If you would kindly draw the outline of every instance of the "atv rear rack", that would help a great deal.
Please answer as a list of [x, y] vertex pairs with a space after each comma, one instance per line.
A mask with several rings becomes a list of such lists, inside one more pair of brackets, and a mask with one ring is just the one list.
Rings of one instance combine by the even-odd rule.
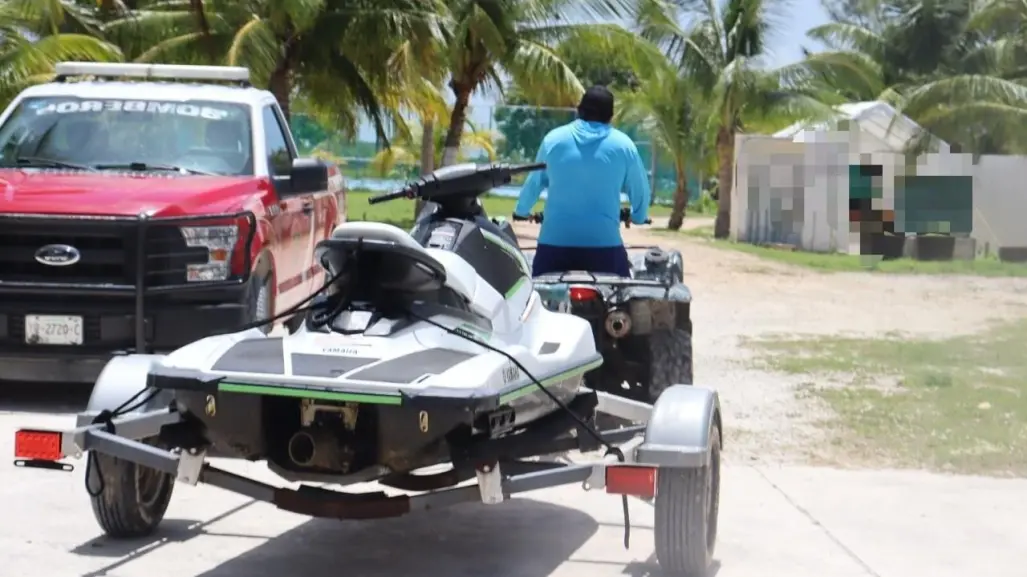
[[567, 271], [559, 273], [555, 273], [534, 277], [533, 282], [537, 284], [581, 284], [602, 285], [622, 287], [644, 287], [667, 288], [674, 283], [655, 279], [637, 279], [621, 277], [614, 275], [602, 275], [598, 276], [594, 273], [586, 271]]
[[[496, 504], [518, 493], [580, 482], [585, 490], [605, 488], [609, 493], [632, 495], [648, 499], [655, 498], [657, 468], [694, 469], [709, 466], [714, 456], [710, 444], [714, 427], [719, 439], [720, 415], [716, 393], [708, 390], [681, 386], [672, 401], [651, 420], [654, 406], [603, 393], [596, 393], [598, 411], [641, 424], [601, 432], [604, 441], [618, 444], [626, 459], [620, 463], [612, 454], [595, 463], [573, 464], [525, 460], [479, 462], [475, 464], [476, 485], [454, 487], [412, 495], [389, 495], [384, 492], [354, 493], [305, 486], [292, 490], [249, 479], [207, 464], [205, 452], [168, 450], [140, 441], [158, 436], [162, 429], [185, 421], [177, 411], [165, 409], [138, 412], [98, 422], [102, 416], [86, 412], [78, 416], [79, 427], [68, 430], [19, 430], [16, 434], [16, 466], [71, 470], [64, 458], [81, 458], [88, 450], [160, 471], [188, 485], [204, 483], [269, 503], [283, 510], [315, 517], [343, 519], [381, 519], [473, 501]], [[579, 435], [548, 445], [546, 456], [573, 450], [589, 451], [598, 448], [587, 436]], [[87, 467], [86, 487], [100, 483], [94, 467]], [[691, 414], [694, 418], [684, 421], [689, 432], [679, 426], [681, 417]], [[678, 443], [668, 443], [668, 436], [678, 438]]]

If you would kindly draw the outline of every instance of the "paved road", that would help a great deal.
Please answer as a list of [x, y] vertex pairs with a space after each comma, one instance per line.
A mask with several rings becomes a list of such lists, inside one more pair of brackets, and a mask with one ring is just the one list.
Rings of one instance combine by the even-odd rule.
[[[54, 577], [340, 577], [423, 575], [429, 577], [590, 577], [659, 575], [653, 556], [651, 507], [638, 501], [631, 504], [634, 529], [630, 551], [623, 550], [619, 499], [601, 494], [583, 492], [574, 487], [544, 490], [492, 508], [475, 504], [427, 515], [370, 524], [311, 520], [211, 488], [179, 486], [164, 525], [156, 539], [139, 542], [111, 542], [98, 535], [82, 484], [82, 466], [72, 474], [20, 469], [0, 463], [0, 575]], [[938, 476], [911, 472], [857, 472], [797, 467], [779, 467], [731, 462], [729, 453], [724, 475], [717, 577], [967, 577], [1023, 577], [1027, 560], [1027, 481]], [[29, 393], [2, 391], [0, 405], [0, 453], [11, 455], [14, 428], [27, 425], [60, 426], [72, 422], [69, 412], [85, 399], [72, 395], [43, 406]], [[266, 477], [266, 471], [256, 465], [232, 463], [233, 467]]]

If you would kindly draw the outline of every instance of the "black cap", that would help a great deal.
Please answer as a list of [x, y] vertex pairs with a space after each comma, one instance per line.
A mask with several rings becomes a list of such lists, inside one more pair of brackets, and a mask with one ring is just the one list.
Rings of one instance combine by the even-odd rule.
[[578, 106], [578, 117], [583, 120], [607, 123], [611, 122], [614, 112], [614, 96], [610, 90], [604, 86], [600, 85], [595, 85], [586, 90]]

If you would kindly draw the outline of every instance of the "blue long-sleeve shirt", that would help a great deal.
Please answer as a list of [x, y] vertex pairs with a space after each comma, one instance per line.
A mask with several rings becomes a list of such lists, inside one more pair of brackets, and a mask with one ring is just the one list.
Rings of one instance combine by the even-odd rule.
[[641, 225], [648, 217], [648, 207], [651, 193], [645, 168], [634, 143], [626, 134], [604, 123], [584, 121], [579, 119], [550, 131], [544, 138], [535, 161], [548, 163], [546, 170], [532, 172], [522, 187], [514, 213], [519, 216], [527, 216], [539, 198], [543, 189], [548, 189], [543, 223], [537, 243], [557, 246], [578, 247], [614, 247], [622, 244], [620, 233], [620, 194], [625, 191], [631, 206], [631, 221]]

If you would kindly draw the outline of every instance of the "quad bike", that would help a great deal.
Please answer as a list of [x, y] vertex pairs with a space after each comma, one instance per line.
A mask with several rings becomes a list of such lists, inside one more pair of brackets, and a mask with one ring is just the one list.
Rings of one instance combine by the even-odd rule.
[[[315, 248], [329, 281], [311, 300], [266, 321], [303, 317], [289, 336], [270, 336], [253, 326], [235, 333], [205, 338], [166, 355], [125, 355], [111, 360], [101, 374], [75, 429], [20, 429], [14, 439], [17, 466], [72, 470], [63, 459], [87, 456], [85, 480], [97, 522], [110, 537], [137, 538], [154, 532], [165, 515], [175, 483], [215, 485], [302, 515], [342, 519], [378, 519], [474, 501], [495, 505], [518, 493], [574, 483], [620, 495], [625, 513], [628, 494], [655, 502], [656, 555], [665, 572], [690, 576], [704, 574], [710, 565], [717, 531], [722, 423], [717, 393], [692, 385], [667, 388], [655, 404], [634, 402], [583, 386], [583, 376], [603, 363], [587, 320], [544, 308], [509, 223], [497, 224], [486, 215], [477, 197], [516, 175], [545, 165], [462, 165], [443, 168], [395, 192], [371, 198], [372, 204], [402, 198], [427, 201], [410, 234], [388, 224], [345, 222]], [[304, 484], [295, 489], [271, 485], [219, 469], [207, 460], [214, 456], [265, 462], [284, 481], [345, 486], [372, 480], [393, 492], [349, 492]], [[590, 452], [605, 449], [599, 460], [585, 463], [556, 462], [549, 457], [572, 451]], [[594, 427], [600, 412], [638, 425], [600, 432]]]
[[[655, 246], [628, 246], [628, 253], [631, 264], [631, 278], [585, 271], [570, 271], [534, 277], [535, 287], [548, 307], [554, 310], [570, 312], [587, 320], [591, 324], [597, 348], [603, 356], [603, 364], [586, 374], [586, 382], [591, 388], [643, 402], [653, 402], [669, 387], [676, 384], [693, 384], [690, 307], [692, 295], [683, 282], [683, 261], [679, 251], [662, 249]], [[630, 209], [622, 208], [620, 221], [630, 228]], [[528, 217], [532, 222], [541, 223], [544, 215], [536, 213]], [[525, 258], [532, 261], [535, 251], [525, 249]]]

